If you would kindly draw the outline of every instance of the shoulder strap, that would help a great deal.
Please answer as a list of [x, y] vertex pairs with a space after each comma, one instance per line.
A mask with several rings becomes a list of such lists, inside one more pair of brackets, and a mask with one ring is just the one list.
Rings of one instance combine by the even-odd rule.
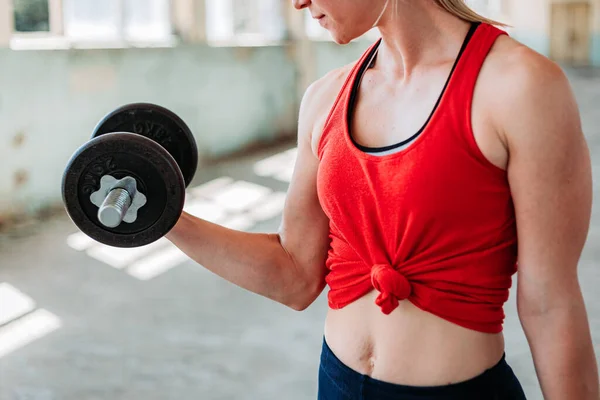
[[489, 24], [482, 23], [475, 32], [457, 65], [450, 83], [453, 96], [458, 96], [470, 103], [473, 95], [473, 91], [481, 69], [491, 49], [499, 36], [507, 34], [506, 32]]
[[472, 132], [472, 110], [475, 87], [482, 67], [493, 45], [500, 36], [507, 33], [491, 25], [482, 23], [478, 28], [464, 52], [448, 85], [448, 90], [446, 94], [445, 105], [449, 112], [443, 113], [446, 126], [453, 126], [452, 132], [460, 137], [461, 141], [477, 154], [479, 150]]

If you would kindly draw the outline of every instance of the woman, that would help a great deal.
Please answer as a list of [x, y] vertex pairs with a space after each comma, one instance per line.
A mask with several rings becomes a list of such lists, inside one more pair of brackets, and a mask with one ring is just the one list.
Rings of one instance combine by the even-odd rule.
[[575, 101], [560, 67], [514, 41], [458, 0], [293, 0], [297, 10], [308, 9], [339, 45], [347, 43], [376, 26], [383, 37], [367, 49], [358, 62], [331, 72], [308, 88], [300, 109], [297, 161], [278, 234], [236, 232], [185, 214], [167, 237], [197, 262], [236, 285], [302, 311], [329, 285], [329, 300], [319, 378], [319, 399], [524, 399], [520, 383], [504, 359], [503, 308], [518, 264], [518, 312], [534, 357], [537, 374], [546, 399], [598, 400], [598, 373], [576, 268], [587, 234], [591, 208], [591, 167]]

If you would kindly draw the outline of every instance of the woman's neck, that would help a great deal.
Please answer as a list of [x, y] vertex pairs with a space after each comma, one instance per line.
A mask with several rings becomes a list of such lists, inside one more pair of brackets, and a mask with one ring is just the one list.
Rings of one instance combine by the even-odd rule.
[[382, 42], [378, 52], [376, 67], [393, 79], [408, 80], [413, 73], [421, 68], [439, 65], [455, 59], [470, 28], [470, 23], [453, 16], [433, 3], [424, 1], [410, 2], [392, 0], [377, 26], [382, 36]]

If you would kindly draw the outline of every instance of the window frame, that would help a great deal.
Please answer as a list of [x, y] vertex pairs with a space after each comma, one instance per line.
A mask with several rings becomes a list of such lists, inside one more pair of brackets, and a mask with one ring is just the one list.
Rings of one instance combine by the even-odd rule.
[[49, 31], [19, 32], [15, 30], [14, 21], [14, 0], [2, 0], [8, 3], [8, 14], [6, 18], [10, 21], [9, 28], [11, 37], [28, 38], [43, 38], [59, 36], [63, 34], [63, 19], [62, 8], [63, 0], [48, 0], [49, 16]]

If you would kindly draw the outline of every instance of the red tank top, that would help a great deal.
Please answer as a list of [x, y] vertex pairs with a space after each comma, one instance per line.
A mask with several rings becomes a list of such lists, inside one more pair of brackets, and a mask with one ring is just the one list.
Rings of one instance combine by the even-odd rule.
[[502, 307], [508, 299], [513, 275], [517, 269], [517, 237], [514, 210], [506, 172], [490, 163], [479, 150], [471, 129], [471, 109], [473, 92], [480, 69], [495, 40], [505, 32], [487, 24], [480, 24], [462, 50], [438, 102], [426, 125], [408, 147], [388, 155], [373, 155], [359, 149], [350, 137], [348, 120], [353, 88], [379, 42], [370, 47], [352, 69], [328, 117], [318, 145], [320, 164], [317, 183], [319, 200], [330, 222], [330, 245], [326, 262], [329, 306], [339, 310], [374, 289], [379, 292], [376, 303], [386, 315], [391, 313], [401, 300], [408, 300], [421, 309], [466, 328], [488, 333], [502, 332], [505, 315]]

